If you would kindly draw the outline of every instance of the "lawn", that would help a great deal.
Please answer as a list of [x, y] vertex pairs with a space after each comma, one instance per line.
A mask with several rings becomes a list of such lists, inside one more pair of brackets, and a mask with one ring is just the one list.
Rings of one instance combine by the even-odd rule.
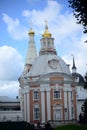
[[59, 126], [53, 130], [87, 130], [87, 126], [77, 125], [65, 125], [63, 126]]

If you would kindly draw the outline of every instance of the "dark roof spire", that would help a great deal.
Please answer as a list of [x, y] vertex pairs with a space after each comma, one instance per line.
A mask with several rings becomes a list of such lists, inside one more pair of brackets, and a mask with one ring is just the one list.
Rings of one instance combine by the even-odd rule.
[[75, 62], [74, 57], [73, 55], [73, 64], [72, 69], [75, 69], [76, 70]]

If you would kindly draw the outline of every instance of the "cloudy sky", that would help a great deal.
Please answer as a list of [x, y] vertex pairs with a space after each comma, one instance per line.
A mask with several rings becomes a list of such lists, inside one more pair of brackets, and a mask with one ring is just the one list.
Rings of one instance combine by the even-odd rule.
[[[18, 95], [19, 91], [19, 87], [18, 78], [21, 74], [23, 70], [26, 55], [27, 51], [28, 43], [29, 39], [28, 34], [27, 34], [31, 26], [35, 32], [35, 45], [36, 43], [37, 52], [39, 52], [40, 46], [40, 39], [44, 30], [45, 24], [45, 20], [49, 21], [48, 22], [49, 31], [50, 31], [52, 35], [55, 39], [55, 45], [57, 52], [57, 53], [60, 57], [64, 59], [64, 61], [68, 64], [70, 64], [70, 70], [72, 66], [72, 53], [74, 56], [77, 69], [78, 70], [76, 71], [84, 76], [87, 69], [87, 43], [84, 43], [85, 40], [87, 40], [87, 34], [83, 34], [83, 27], [80, 25], [76, 24], [76, 20], [73, 15], [72, 13], [72, 9], [68, 7], [68, 0], [0, 0], [0, 96], [4, 96], [15, 97]], [[32, 21], [32, 26], [31, 24]]]

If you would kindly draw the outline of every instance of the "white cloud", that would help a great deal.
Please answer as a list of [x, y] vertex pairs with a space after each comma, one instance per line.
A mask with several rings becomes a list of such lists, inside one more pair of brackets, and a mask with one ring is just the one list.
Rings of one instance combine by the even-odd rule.
[[44, 9], [40, 11], [41, 10], [37, 10], [33, 9], [32, 11], [26, 10], [23, 11], [22, 15], [28, 18], [30, 18], [34, 23], [35, 21], [34, 25], [35, 23], [37, 26], [37, 24], [40, 25], [42, 24], [40, 23], [44, 23], [44, 21], [46, 18], [50, 21], [56, 20], [58, 14], [59, 14], [62, 7], [62, 6], [55, 1], [53, 2], [54, 1], [49, 1], [48, 0], [47, 5]]
[[[34, 9], [30, 11], [31, 10], [24, 10], [22, 13], [22, 17], [23, 15], [26, 19], [29, 25], [30, 25], [31, 20], [33, 23], [32, 27], [33, 26], [37, 35], [40, 35], [41, 34], [45, 24], [45, 21], [47, 18], [48, 22], [49, 30], [51, 31], [56, 40], [55, 40], [57, 43], [58, 45], [58, 40], [60, 40], [70, 35], [74, 34], [78, 31], [80, 30], [80, 26], [76, 24], [76, 22], [72, 14], [67, 11], [63, 14], [62, 11], [62, 7], [63, 9], [62, 5], [61, 5], [56, 1], [47, 1], [47, 6], [42, 10], [38, 10]], [[7, 29], [11, 36], [16, 39], [21, 39], [25, 37], [27, 37], [27, 31], [26, 27], [22, 26], [19, 19], [17, 18], [14, 19], [7, 15], [8, 14], [3, 13], [3, 19], [4, 21], [7, 25]], [[59, 39], [56, 38], [60, 37], [59, 38]]]
[[27, 31], [26, 27], [22, 26], [20, 23], [19, 19], [16, 18], [14, 19], [7, 15], [8, 14], [3, 13], [2, 16], [3, 16], [3, 20], [7, 25], [7, 30], [10, 35], [11, 35], [13, 39], [18, 40], [25, 38], [26, 38], [27, 35]]
[[11, 47], [7, 46], [3, 46], [1, 47], [0, 48], [0, 80], [14, 80], [18, 79], [18, 78], [23, 70], [23, 64], [22, 57], [17, 51], [17, 50]]
[[0, 96], [8, 96], [12, 98], [16, 98], [14, 97], [19, 96], [19, 85], [18, 81], [3, 81], [5, 82], [1, 81], [0, 82]]
[[[49, 30], [52, 34], [55, 39], [55, 45], [58, 51], [58, 55], [60, 51], [63, 58], [65, 59], [66, 63], [68, 63], [72, 64], [72, 59], [71, 54], [73, 53], [74, 57], [75, 55], [77, 69], [79, 73], [84, 74], [87, 69], [86, 69], [85, 65], [87, 62], [87, 53], [86, 55], [87, 49], [87, 43], [83, 44], [84, 39], [86, 39], [87, 37], [87, 35], [83, 34], [82, 33], [82, 28], [80, 25], [76, 24], [76, 20], [72, 14], [71, 12], [65, 11], [65, 13], [62, 13], [62, 10], [63, 6], [62, 6], [56, 1], [48, 1], [47, 4], [43, 10], [38, 10], [34, 9], [30, 11], [31, 10], [25, 10], [22, 12], [22, 16], [27, 20], [26, 22], [30, 23], [31, 20], [33, 23], [33, 27], [35, 31], [37, 36], [39, 36], [43, 33], [44, 23], [45, 19], [49, 20], [48, 21]], [[20, 39], [25, 37], [25, 34], [27, 37], [26, 28], [23, 26], [22, 26], [19, 19], [14, 19], [10, 17], [6, 14], [3, 14], [3, 18], [4, 22], [8, 25], [8, 31], [12, 37], [13, 37], [16, 39]], [[37, 38], [38, 40], [38, 37]], [[64, 51], [61, 51], [62, 50]]]
[[36, 30], [37, 35], [39, 35], [40, 32], [43, 33], [41, 26], [43, 27], [44, 20], [47, 19], [48, 21], [49, 30], [52, 34], [55, 39], [55, 45], [57, 49], [58, 53], [60, 49], [60, 51], [63, 58], [66, 62], [68, 65], [68, 63], [72, 65], [72, 59], [71, 54], [73, 54], [75, 56], [76, 62], [77, 71], [83, 75], [84, 75], [87, 69], [86, 65], [87, 61], [87, 46], [86, 42], [84, 45], [84, 41], [87, 40], [87, 35], [86, 35], [82, 33], [82, 29], [81, 25], [76, 24], [76, 20], [73, 15], [73, 14], [68, 11], [65, 11], [65, 13], [62, 13], [62, 8], [63, 8], [58, 2], [54, 1], [48, 1], [48, 3], [46, 7], [41, 11], [35, 10], [30, 11], [28, 10], [24, 10], [22, 14], [27, 20], [31, 19], [31, 22], [32, 20], [34, 24], [33, 25]]
[[42, 27], [45, 23], [44, 22], [46, 18], [48, 20], [48, 24], [49, 28], [54, 36], [58, 35], [57, 36], [57, 37], [59, 36], [63, 38], [64, 37], [68, 35], [70, 35], [77, 31], [79, 31], [80, 27], [81, 26], [77, 25], [75, 20], [71, 12], [70, 14], [67, 10], [65, 13], [62, 13], [62, 7], [63, 9], [62, 5], [61, 5], [56, 1], [50, 1], [46, 2], [48, 3], [47, 5], [42, 11], [33, 9], [32, 11], [26, 10], [24, 10], [22, 14], [28, 21], [29, 22], [30, 22], [29, 20], [33, 21], [34, 25], [33, 23], [34, 28], [35, 26], [38, 28], [35, 28], [37, 32], [38, 29], [41, 29], [41, 25]]
[[70, 68], [72, 71], [71, 67], [72, 69], [73, 59], [72, 61], [72, 56], [71, 56], [73, 53], [75, 60], [75, 64], [77, 68], [77, 72], [83, 75], [84, 76], [87, 71], [87, 64], [86, 66], [87, 62], [87, 44], [83, 42], [86, 40], [87, 36], [87, 35], [82, 35], [78, 41], [77, 42], [75, 38], [75, 42], [74, 40], [72, 44], [76, 44], [75, 48], [72, 47], [72, 51], [71, 51], [67, 54], [62, 56], [64, 57], [62, 57], [66, 62], [67, 63], [71, 64], [70, 65]]
[[43, 10], [37, 10], [33, 9], [32, 11], [26, 10], [23, 11], [22, 14], [27, 20], [29, 24], [31, 20], [33, 23], [33, 25], [35, 29], [37, 34], [39, 34], [41, 30], [45, 23], [46, 18], [49, 22], [49, 26], [51, 22], [52, 23], [55, 22], [55, 24], [57, 20], [58, 22], [58, 17], [62, 8], [62, 6], [55, 1], [49, 1], [48, 0], [47, 5]]
[[49, 30], [52, 34], [55, 39], [55, 45], [58, 49], [58, 45], [61, 49], [61, 46], [66, 49], [67, 47], [67, 53], [68, 55], [68, 50], [70, 50], [70, 52], [73, 47], [74, 47], [75, 50], [76, 44], [71, 45], [74, 39], [78, 40], [77, 39], [77, 37], [81, 35], [80, 32], [81, 34], [82, 29], [80, 25], [76, 24], [76, 20], [73, 16], [73, 14], [68, 11], [65, 11], [65, 13], [62, 13], [62, 9], [63, 7], [56, 1], [49, 1], [46, 3], [48, 3], [46, 7], [41, 11], [39, 10], [35, 10], [35, 9], [31, 11], [27, 10], [24, 10], [22, 14], [27, 20], [28, 22], [32, 21], [33, 23], [33, 27], [37, 36], [39, 36], [44, 33], [45, 19], [49, 20], [48, 21], [48, 24]]

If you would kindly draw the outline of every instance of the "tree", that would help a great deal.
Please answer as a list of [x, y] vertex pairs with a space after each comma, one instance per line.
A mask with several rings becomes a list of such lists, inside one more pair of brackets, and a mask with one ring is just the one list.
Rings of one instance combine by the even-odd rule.
[[85, 123], [87, 123], [87, 100], [86, 98], [81, 108], [82, 112], [82, 121], [80, 122]]
[[78, 24], [82, 24], [83, 26], [83, 32], [86, 33], [87, 33], [87, 0], [68, 0], [69, 4], [69, 8], [70, 6], [73, 10], [73, 13], [74, 15], [77, 20], [77, 22]]
[[85, 80], [83, 81], [85, 81], [84, 86], [85, 89], [87, 89], [87, 72], [86, 75], [84, 77]]

